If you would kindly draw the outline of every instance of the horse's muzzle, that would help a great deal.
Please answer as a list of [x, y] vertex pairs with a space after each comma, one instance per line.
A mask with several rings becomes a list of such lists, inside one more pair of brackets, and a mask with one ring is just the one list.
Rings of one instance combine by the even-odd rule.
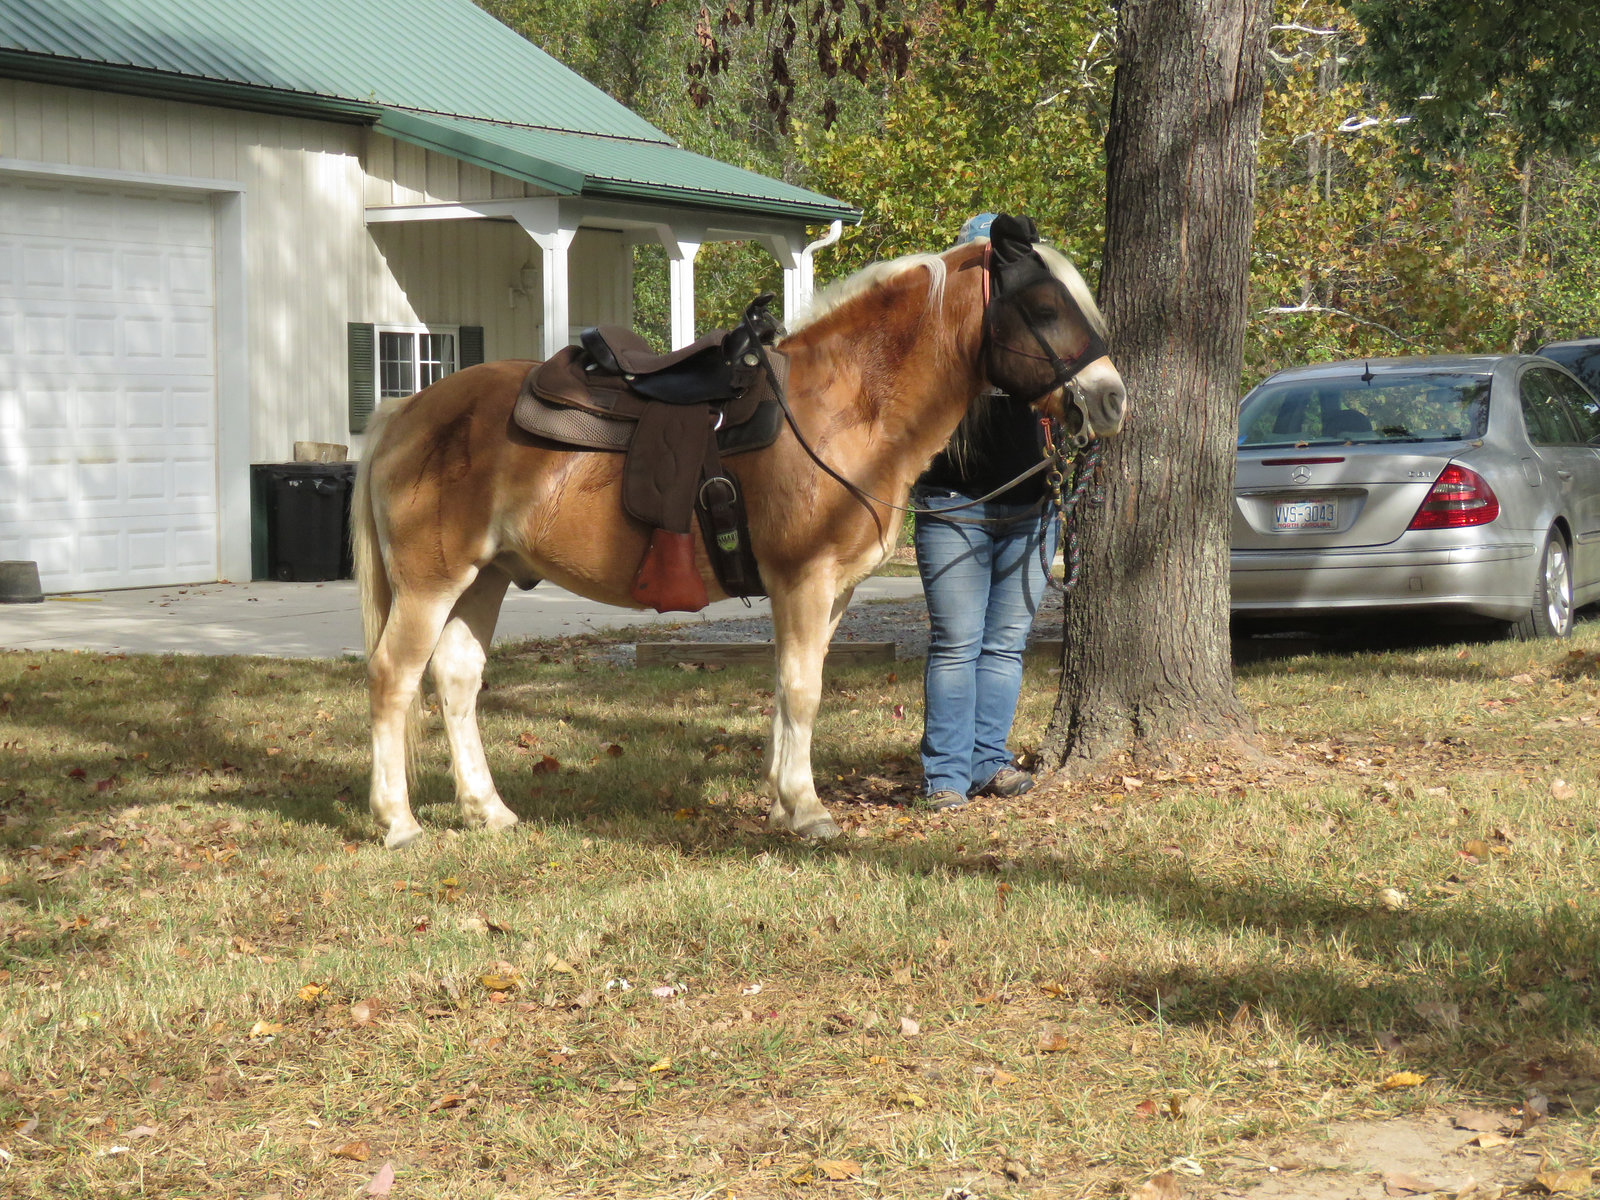
[[[1086, 432], [1091, 436], [1102, 437], [1115, 435], [1122, 429], [1126, 412], [1126, 388], [1109, 356], [1102, 356], [1089, 364], [1066, 385], [1071, 401], [1070, 409], [1075, 409], [1081, 423], [1078, 436]], [[1069, 434], [1075, 433], [1070, 427], [1071, 410], [1065, 416]]]

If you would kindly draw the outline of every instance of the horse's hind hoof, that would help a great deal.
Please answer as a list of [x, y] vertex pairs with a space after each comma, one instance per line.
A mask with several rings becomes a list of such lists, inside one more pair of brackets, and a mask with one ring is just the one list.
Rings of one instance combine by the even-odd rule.
[[485, 831], [496, 832], [507, 830], [512, 828], [520, 822], [516, 814], [501, 803], [497, 808], [486, 816], [478, 823], [477, 827]]
[[793, 831], [796, 835], [810, 840], [827, 841], [839, 837], [843, 831], [839, 825], [830, 817], [824, 816], [801, 827], [797, 827]]
[[386, 850], [397, 850], [407, 847], [416, 841], [423, 835], [423, 829], [419, 824], [411, 827], [392, 830], [386, 835], [384, 843]]

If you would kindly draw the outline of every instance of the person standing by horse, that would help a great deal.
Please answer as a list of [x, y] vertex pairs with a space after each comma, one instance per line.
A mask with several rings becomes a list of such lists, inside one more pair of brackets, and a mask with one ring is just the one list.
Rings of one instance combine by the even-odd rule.
[[[935, 810], [959, 809], [974, 796], [1015, 797], [1032, 790], [1035, 777], [1018, 767], [1007, 746], [1020, 694], [1026, 639], [1047, 585], [1047, 563], [1053, 559], [1058, 534], [1054, 510], [1046, 501], [1046, 473], [1042, 469], [1005, 488], [1044, 458], [1044, 431], [1037, 411], [999, 391], [977, 396], [946, 447], [919, 478], [912, 494], [917, 513], [914, 542], [928, 610], [931, 633], [924, 678], [925, 718], [920, 748], [924, 779], [923, 805]], [[988, 237], [997, 215], [985, 212], [966, 221], [956, 245]]]

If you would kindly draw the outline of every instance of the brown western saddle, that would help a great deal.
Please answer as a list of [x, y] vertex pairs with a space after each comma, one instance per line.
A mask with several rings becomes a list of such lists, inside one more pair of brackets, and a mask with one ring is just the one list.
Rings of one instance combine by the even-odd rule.
[[635, 600], [658, 611], [700, 611], [710, 599], [693, 561], [692, 520], [698, 519], [710, 562], [723, 590], [732, 597], [766, 595], [750, 545], [742, 495], [736, 477], [722, 467], [722, 459], [771, 445], [784, 425], [776, 391], [787, 382], [788, 359], [770, 348], [781, 329], [767, 308], [774, 296], [767, 292], [750, 303], [740, 324], [662, 356], [633, 331], [612, 325], [585, 329], [577, 347], [568, 347], [528, 372], [514, 410], [514, 423], [536, 436], [574, 448], [623, 453], [622, 500], [625, 511], [652, 529], [650, 542], [630, 589]]

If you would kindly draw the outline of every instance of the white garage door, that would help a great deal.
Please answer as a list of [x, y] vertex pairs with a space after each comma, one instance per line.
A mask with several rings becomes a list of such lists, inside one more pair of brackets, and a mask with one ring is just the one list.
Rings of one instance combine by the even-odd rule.
[[46, 592], [170, 584], [216, 579], [218, 550], [214, 330], [213, 218], [207, 199], [40, 181], [0, 180], [0, 559], [34, 560]]

